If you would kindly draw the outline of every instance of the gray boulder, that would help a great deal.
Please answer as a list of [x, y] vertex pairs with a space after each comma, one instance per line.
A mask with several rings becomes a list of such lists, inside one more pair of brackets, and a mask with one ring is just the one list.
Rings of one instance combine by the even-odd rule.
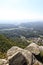
[[43, 65], [38, 59], [37, 61], [37, 59], [33, 54], [33, 64], [31, 65]]
[[43, 65], [42, 63], [37, 60], [36, 60], [34, 64], [32, 65]]
[[12, 48], [8, 50], [7, 54], [9, 62], [9, 65], [31, 65], [32, 63], [32, 53], [28, 51], [15, 46], [13, 47]]
[[25, 48], [25, 50], [27, 50], [36, 55], [38, 55], [40, 53], [39, 46], [37, 44], [33, 43], [30, 44], [30, 45]]
[[39, 46], [40, 51], [40, 55], [43, 56], [43, 46]]
[[0, 59], [0, 65], [10, 65], [6, 62], [8, 61], [4, 59]]

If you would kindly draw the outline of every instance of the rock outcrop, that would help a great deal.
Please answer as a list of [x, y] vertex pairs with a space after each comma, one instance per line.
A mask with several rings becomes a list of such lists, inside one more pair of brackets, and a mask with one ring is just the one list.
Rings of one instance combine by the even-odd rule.
[[7, 61], [8, 60], [2, 59], [0, 59], [0, 65], [9, 65]]
[[7, 60], [3, 59], [0, 59], [0, 65], [43, 65], [43, 62], [41, 62], [36, 58], [40, 56], [39, 55], [42, 51], [43, 53], [43, 46], [38, 46], [37, 44], [33, 43], [32, 43], [24, 49], [22, 49], [16, 46], [14, 46], [10, 49], [7, 51]]
[[43, 46], [39, 46], [41, 56], [43, 56]]
[[40, 53], [39, 46], [37, 44], [33, 43], [30, 44], [30, 45], [25, 48], [27, 50], [36, 55], [38, 55]]
[[43, 65], [42, 63], [37, 60], [36, 60], [34, 64], [32, 65]]
[[[16, 65], [26, 65], [24, 64], [29, 65], [33, 64], [32, 63], [32, 53], [28, 51], [15, 46], [16, 47], [12, 47], [12, 48], [8, 50], [7, 54], [9, 62], [10, 65], [13, 65], [11, 64]], [[13, 50], [13, 51], [12, 52], [12, 50]]]

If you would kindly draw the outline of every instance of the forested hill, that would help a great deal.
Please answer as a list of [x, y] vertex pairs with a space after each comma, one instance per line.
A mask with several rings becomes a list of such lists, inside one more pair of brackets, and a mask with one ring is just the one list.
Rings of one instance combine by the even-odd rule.
[[23, 41], [19, 38], [15, 38], [17, 39], [13, 40], [9, 38], [9, 39], [3, 35], [0, 35], [0, 58], [5, 58], [6, 57], [6, 53], [8, 49], [9, 49], [13, 46], [17, 46], [23, 48], [24, 48], [28, 45], [30, 44], [26, 42], [28, 41], [23, 40], [25, 41]]
[[21, 23], [20, 26], [30, 28], [38, 29], [38, 30], [42, 29], [43, 31], [43, 21], [35, 21], [37, 22], [33, 22]]
[[12, 45], [11, 44], [10, 40], [7, 39], [4, 35], [0, 35], [0, 58], [4, 57], [2, 58], [4, 58], [6, 53], [9, 48], [11, 48]]
[[[43, 22], [29, 22], [27, 23], [23, 23], [19, 25], [16, 26], [12, 24], [5, 24], [1, 25], [0, 23], [0, 58], [2, 58], [6, 57], [6, 54], [7, 50], [13, 46], [17, 46], [23, 48], [24, 48], [30, 44], [30, 42], [36, 41], [35, 42], [39, 39], [41, 40], [39, 41], [40, 45], [42, 44], [43, 46]], [[41, 38], [42, 36], [42, 40]], [[27, 40], [27, 41], [26, 42], [26, 40]]]

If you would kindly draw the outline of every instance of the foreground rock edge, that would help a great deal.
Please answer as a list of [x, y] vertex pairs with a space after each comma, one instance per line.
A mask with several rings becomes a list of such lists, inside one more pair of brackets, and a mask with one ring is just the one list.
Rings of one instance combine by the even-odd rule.
[[[22, 56], [22, 57], [25, 57], [27, 63], [27, 65], [37, 65], [38, 64], [38, 65], [43, 65], [41, 62], [40, 62], [32, 55], [33, 52], [34, 54], [38, 55], [39, 53], [43, 51], [43, 46], [42, 46], [42, 50], [41, 50], [41, 46], [39, 46], [36, 44], [35, 43], [32, 43], [24, 49], [22, 49], [16, 46], [14, 46], [12, 48], [7, 51], [7, 60], [6, 59], [0, 59], [0, 65], [9, 65], [11, 59], [12, 60], [14, 56], [14, 57], [17, 61], [19, 61], [17, 60], [17, 57], [15, 58], [16, 55], [18, 55], [18, 53], [22, 55], [20, 57]], [[21, 64], [22, 61], [18, 62], [18, 64], [23, 65], [23, 64]], [[17, 65], [15, 64], [15, 60], [13, 60], [14, 61], [13, 65]], [[38, 52], [36, 51], [36, 48], [38, 49]], [[33, 48], [32, 50], [31, 47]], [[30, 47], [30, 46], [32, 46]], [[34, 48], [33, 47], [34, 47]], [[29, 48], [30, 48], [30, 49]], [[35, 50], [35, 51], [34, 51]], [[35, 51], [36, 51], [36, 52]], [[20, 58], [19, 58], [20, 59]]]

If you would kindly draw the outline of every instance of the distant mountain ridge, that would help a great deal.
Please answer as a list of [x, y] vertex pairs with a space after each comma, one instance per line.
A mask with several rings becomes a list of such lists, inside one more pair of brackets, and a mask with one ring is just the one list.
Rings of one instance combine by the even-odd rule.
[[19, 26], [27, 28], [43, 28], [43, 22], [41, 21], [37, 21], [35, 22], [24, 22], [18, 25], [12, 24], [0, 24], [0, 29], [12, 28], [19, 28]]
[[0, 25], [0, 34], [3, 34], [7, 36], [8, 37], [14, 38], [17, 37], [23, 36], [27, 38], [32, 37], [39, 37], [40, 35], [43, 36], [43, 22], [41, 20], [40, 22], [38, 21], [36, 22], [29, 22], [25, 23], [27, 22], [23, 23], [19, 24], [20, 25], [10, 24]]
[[29, 22], [25, 23], [21, 23], [20, 26], [29, 27], [43, 27], [43, 22]]
[[14, 24], [0, 24], [0, 29], [5, 29], [14, 28], [18, 27]]

